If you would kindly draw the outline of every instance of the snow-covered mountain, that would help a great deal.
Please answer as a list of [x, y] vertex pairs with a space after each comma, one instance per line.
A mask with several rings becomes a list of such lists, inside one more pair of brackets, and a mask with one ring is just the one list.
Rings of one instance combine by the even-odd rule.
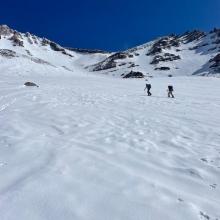
[[139, 73], [140, 78], [143, 75], [149, 76], [160, 75], [177, 75], [175, 76], [184, 75], [220, 75], [220, 29], [214, 29], [208, 33], [197, 31], [187, 32], [179, 36], [175, 35], [165, 36], [140, 46], [121, 52], [113, 54], [103, 61], [89, 68], [93, 71], [100, 71], [104, 73], [108, 73], [110, 72], [115, 75], [120, 75], [126, 78], [126, 74], [130, 75]]
[[48, 72], [52, 72], [56, 73], [77, 71], [78, 69], [82, 69], [85, 65], [92, 65], [105, 59], [109, 54], [105, 52], [92, 50], [91, 51], [75, 49], [68, 49], [61, 46], [56, 43], [45, 38], [41, 38], [36, 36], [29, 33], [21, 33], [10, 28], [6, 25], [0, 25], [0, 66], [1, 70], [5, 68], [11, 70], [11, 72], [17, 72], [22, 71], [22, 74], [35, 71], [44, 73]]
[[14, 30], [3, 24], [0, 28], [0, 60], [1, 68], [5, 67], [15, 71], [21, 68], [24, 72], [32, 71], [36, 68], [44, 72], [52, 68], [54, 72], [59, 72], [64, 69], [70, 72], [74, 72], [83, 69], [87, 71], [94, 72], [127, 78], [133, 77], [156, 76], [200, 75], [205, 76], [209, 75], [220, 76], [220, 29], [215, 29], [207, 33], [199, 31], [186, 32], [182, 35], [172, 35], [159, 38], [155, 40], [134, 48], [124, 51], [113, 53], [97, 50], [78, 49], [63, 47], [54, 42], [47, 39], [38, 37], [29, 33], [24, 34]]

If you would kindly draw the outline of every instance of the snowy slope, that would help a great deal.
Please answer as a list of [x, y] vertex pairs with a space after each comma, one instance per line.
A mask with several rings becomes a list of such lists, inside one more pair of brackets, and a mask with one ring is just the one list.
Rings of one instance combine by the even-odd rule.
[[[151, 79], [153, 97], [147, 97], [143, 91], [145, 82], [141, 80], [126, 80], [115, 78], [94, 76], [81, 72], [69, 75], [63, 72], [59, 75], [52, 72], [47, 75], [33, 74], [29, 73], [28, 77], [39, 84], [39, 88], [26, 88], [21, 85], [28, 76], [14, 74], [12, 78], [10, 73], [5, 70], [5, 74], [1, 75], [0, 88], [0, 220], [7, 220], [58, 220], [62, 219], [69, 220], [118, 220], [124, 219], [131, 220], [162, 219], [177, 220], [220, 219], [220, 116], [220, 83], [219, 79], [196, 77], [157, 78]], [[176, 99], [167, 99], [166, 94], [166, 86], [170, 83], [174, 83]]]
[[[96, 51], [91, 52], [64, 48], [48, 40], [28, 34], [21, 34], [5, 26], [0, 26], [0, 180], [0, 220], [74, 220], [144, 220], [148, 219], [153, 220], [220, 220], [220, 115], [220, 80], [214, 77], [186, 76], [180, 75], [207, 74], [217, 75], [218, 63], [217, 48], [208, 52], [208, 45], [204, 46], [204, 41], [211, 41], [211, 35], [217, 36], [216, 32], [184, 44], [187, 39], [185, 35], [181, 37], [180, 47], [161, 50], [154, 46], [159, 41], [153, 41], [141, 46], [119, 54]], [[141, 71], [149, 71], [149, 75], [162, 76], [169, 74], [153, 70], [165, 63], [149, 64], [156, 56], [172, 52], [184, 59], [166, 62], [172, 74], [181, 77], [156, 77], [151, 79], [153, 97], [147, 97], [143, 90], [145, 85], [144, 79], [125, 80], [118, 77], [130, 69]], [[167, 99], [166, 89], [168, 84], [174, 84], [176, 99]], [[87, 71], [98, 67], [116, 63], [116, 68], [91, 72]], [[39, 88], [22, 86], [27, 80], [38, 84]], [[152, 48], [161, 51], [153, 55]], [[114, 78], [100, 73], [118, 76]], [[133, 63], [140, 66], [129, 68]], [[207, 46], [207, 50], [200, 49]], [[127, 57], [132, 53], [134, 57]], [[118, 65], [126, 61], [123, 66]], [[171, 59], [177, 59], [170, 55]]]
[[[30, 71], [35, 69], [35, 68], [47, 71], [50, 69], [55, 72], [64, 70], [69, 71], [73, 71], [77, 68], [81, 69], [84, 68], [85, 62], [87, 65], [91, 65], [101, 61], [107, 57], [107, 54], [100, 52], [88, 54], [84, 54], [77, 52], [64, 48], [57, 44], [47, 39], [38, 37], [29, 33], [24, 34], [16, 31], [12, 29], [5, 25], [1, 25], [0, 28], [0, 62], [1, 66], [7, 66], [9, 63], [8, 68], [12, 68], [17, 69], [19, 65], [25, 71]], [[11, 62], [18, 66], [12, 67]]]

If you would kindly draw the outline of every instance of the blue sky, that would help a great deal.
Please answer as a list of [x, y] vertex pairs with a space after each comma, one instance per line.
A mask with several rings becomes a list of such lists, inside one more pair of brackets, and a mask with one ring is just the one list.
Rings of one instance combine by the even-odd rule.
[[13, 28], [23, 32], [30, 32], [42, 37], [44, 36], [65, 46], [83, 48], [95, 48], [113, 51], [121, 50], [144, 43], [157, 37], [173, 33], [179, 34], [188, 30], [197, 29], [208, 31], [215, 27], [220, 27], [220, 0], [126, 0], [79, 0], [81, 1], [72, 0], [18, 0], [12, 1], [1, 1], [0, 23], [8, 25]]

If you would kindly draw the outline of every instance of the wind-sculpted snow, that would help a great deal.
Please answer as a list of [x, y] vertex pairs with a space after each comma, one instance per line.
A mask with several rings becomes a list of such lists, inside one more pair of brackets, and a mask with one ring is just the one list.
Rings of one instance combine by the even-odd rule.
[[[0, 82], [0, 213], [0, 220], [22, 220], [26, 219], [37, 220], [71, 220], [75, 219], [80, 220], [144, 220], [148, 219], [159, 220], [164, 219], [175, 220], [220, 219], [220, 115], [220, 80], [213, 78], [192, 77], [166, 78], [156, 78], [151, 80], [153, 97], [147, 97], [143, 91], [145, 84], [145, 80], [126, 80], [103, 77], [93, 76], [80, 72], [80, 74], [47, 74], [39, 76], [37, 74], [19, 75], [2, 74]], [[174, 86], [176, 99], [170, 99], [166, 98], [166, 88], [171, 82]], [[23, 83], [28, 80], [37, 83], [39, 88], [24, 87]]]

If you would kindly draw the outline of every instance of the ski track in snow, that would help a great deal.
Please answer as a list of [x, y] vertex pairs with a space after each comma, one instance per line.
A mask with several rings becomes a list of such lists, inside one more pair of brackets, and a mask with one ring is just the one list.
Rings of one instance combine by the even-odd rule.
[[112, 79], [107, 77], [89, 76], [83, 76], [43, 77], [31, 77], [40, 84], [40, 88], [27, 88], [20, 85], [21, 79], [17, 76], [10, 80], [10, 85], [7, 77], [2, 77], [0, 85], [0, 220], [21, 220], [25, 219], [40, 220], [56, 219], [111, 220], [128, 220], [167, 219], [171, 220], [202, 219], [220, 220], [220, 96], [220, 80], [211, 78], [189, 77], [181, 77], [172, 79], [174, 85], [176, 98], [171, 100], [166, 97], [166, 85], [172, 80], [166, 78], [156, 78], [151, 80], [153, 97], [147, 97], [143, 91], [145, 82], [140, 80], [132, 80]]

